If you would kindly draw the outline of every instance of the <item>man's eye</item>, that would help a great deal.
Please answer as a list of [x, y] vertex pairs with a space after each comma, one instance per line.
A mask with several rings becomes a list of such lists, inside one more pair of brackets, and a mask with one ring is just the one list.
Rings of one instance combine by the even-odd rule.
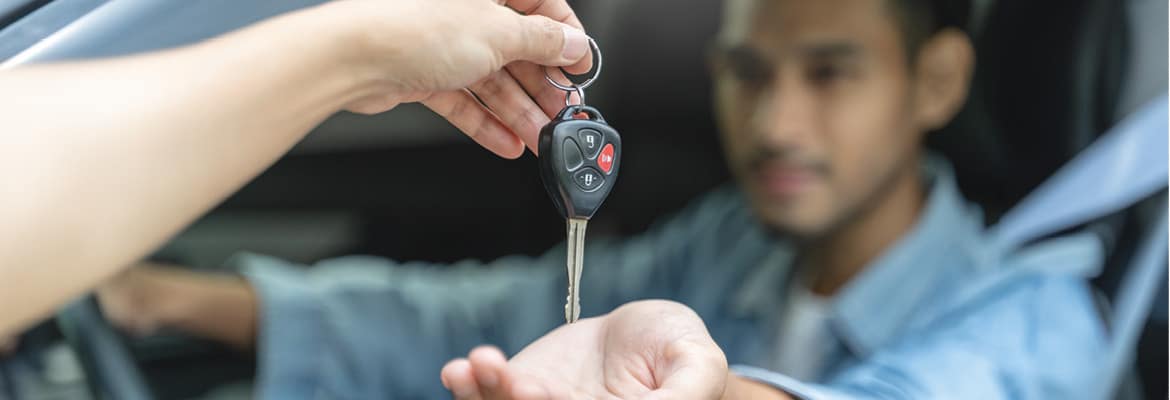
[[807, 80], [815, 85], [828, 85], [836, 82], [845, 76], [846, 71], [841, 67], [834, 65], [818, 65], [810, 68], [807, 72]]
[[768, 81], [771, 77], [771, 71], [765, 64], [752, 60], [738, 60], [740, 61], [730, 63], [730, 72], [735, 79], [743, 83], [758, 84], [762, 84]]
[[736, 47], [718, 53], [716, 59], [717, 71], [743, 85], [757, 86], [766, 84], [772, 77], [772, 67], [769, 62], [752, 49], [741, 47]]

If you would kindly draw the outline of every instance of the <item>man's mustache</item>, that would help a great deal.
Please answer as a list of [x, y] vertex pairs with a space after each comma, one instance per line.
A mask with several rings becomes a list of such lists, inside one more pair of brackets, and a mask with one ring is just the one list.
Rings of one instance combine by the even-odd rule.
[[757, 146], [748, 157], [747, 165], [751, 172], [760, 173], [764, 168], [779, 166], [796, 169], [807, 170], [821, 176], [826, 176], [831, 172], [828, 163], [824, 161], [808, 155], [795, 148], [774, 148], [763, 146]]

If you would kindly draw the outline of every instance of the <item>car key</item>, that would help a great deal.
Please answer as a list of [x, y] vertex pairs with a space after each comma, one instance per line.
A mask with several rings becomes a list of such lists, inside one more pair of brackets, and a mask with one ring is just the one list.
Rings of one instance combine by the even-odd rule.
[[[576, 105], [565, 108], [547, 125], [541, 130], [539, 138], [540, 172], [546, 190], [552, 198], [557, 210], [567, 219], [567, 266], [569, 281], [565, 310], [566, 321], [571, 324], [579, 318], [580, 281], [583, 265], [584, 237], [588, 221], [601, 206], [616, 181], [620, 165], [621, 141], [619, 133], [606, 123], [599, 111], [589, 106]], [[578, 113], [586, 114], [589, 119], [574, 119]]]
[[[583, 269], [584, 240], [587, 223], [607, 197], [616, 180], [620, 166], [621, 138], [617, 131], [607, 124], [599, 111], [584, 104], [584, 90], [599, 76], [602, 65], [601, 51], [594, 40], [590, 39], [590, 44], [595, 54], [595, 73], [581, 84], [562, 85], [546, 73], [546, 80], [552, 85], [566, 92], [565, 107], [540, 132], [538, 145], [540, 174], [545, 188], [560, 213], [566, 219], [568, 292], [565, 308], [566, 323], [574, 323], [580, 316], [580, 282]], [[575, 105], [571, 102], [573, 92], [578, 95], [579, 103]], [[577, 115], [584, 115], [586, 119], [578, 119]]]

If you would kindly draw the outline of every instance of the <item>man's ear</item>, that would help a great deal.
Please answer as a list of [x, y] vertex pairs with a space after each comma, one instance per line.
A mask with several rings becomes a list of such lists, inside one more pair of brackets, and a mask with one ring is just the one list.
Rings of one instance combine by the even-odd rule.
[[915, 122], [925, 131], [937, 129], [947, 124], [955, 115], [965, 102], [973, 73], [975, 58], [973, 46], [968, 36], [959, 29], [947, 28], [933, 35], [920, 49], [915, 62]]

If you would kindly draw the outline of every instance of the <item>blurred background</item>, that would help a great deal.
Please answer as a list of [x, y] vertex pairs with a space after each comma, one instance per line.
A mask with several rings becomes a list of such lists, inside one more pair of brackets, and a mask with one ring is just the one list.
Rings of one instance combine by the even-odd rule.
[[[294, 151], [162, 248], [158, 256], [200, 269], [216, 270], [230, 254], [246, 250], [306, 263], [347, 254], [372, 254], [400, 260], [454, 261], [469, 258], [487, 260], [510, 254], [538, 255], [564, 239], [564, 225], [540, 183], [535, 158], [528, 154], [516, 161], [496, 158], [421, 106], [407, 105], [378, 116], [336, 115], [311, 133]], [[1163, 0], [1056, 0], [1008, 1], [976, 0], [974, 35], [979, 59], [972, 98], [954, 123], [930, 137], [930, 145], [954, 161], [964, 193], [987, 208], [989, 224], [1115, 122], [1167, 89], [1167, 2]], [[624, 154], [621, 175], [608, 201], [589, 225], [588, 237], [636, 234], [646, 229], [653, 221], [682, 207], [693, 197], [729, 180], [713, 122], [705, 55], [719, 21], [720, 1], [616, 0], [578, 0], [571, 3], [604, 53], [605, 68], [597, 84], [588, 90], [588, 99], [623, 136]], [[315, 1], [38, 1], [0, 0], [0, 62], [15, 64], [122, 54], [188, 43]], [[254, 361], [212, 344], [172, 336], [131, 341], [127, 344], [159, 399], [213, 396], [250, 379]], [[1166, 398], [1165, 291], [1147, 331], [1155, 340], [1147, 340], [1136, 363], [1135, 379], [1149, 398]], [[85, 390], [79, 370], [70, 377], [45, 380], [45, 398]], [[52, 349], [59, 328], [47, 322], [25, 341]]]

